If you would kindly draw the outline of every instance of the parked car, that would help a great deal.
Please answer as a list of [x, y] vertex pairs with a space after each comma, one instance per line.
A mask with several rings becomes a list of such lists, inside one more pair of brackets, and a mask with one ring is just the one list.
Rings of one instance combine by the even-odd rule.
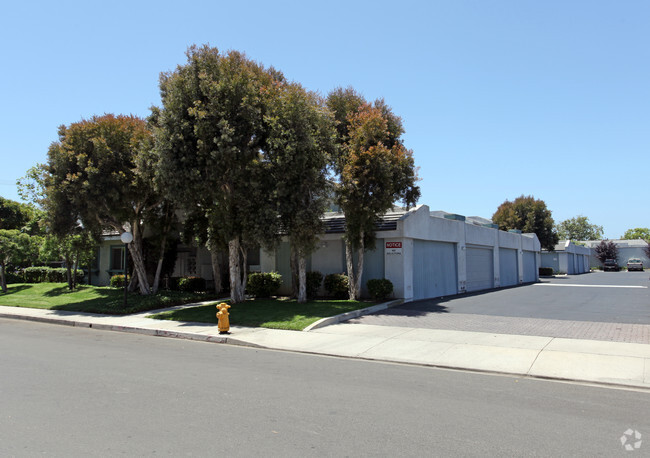
[[604, 271], [619, 271], [620, 269], [616, 260], [612, 259], [606, 259], [604, 263]]
[[633, 270], [639, 271], [643, 271], [644, 269], [641, 259], [637, 258], [629, 258], [627, 264], [627, 270], [630, 271], [635, 271]]

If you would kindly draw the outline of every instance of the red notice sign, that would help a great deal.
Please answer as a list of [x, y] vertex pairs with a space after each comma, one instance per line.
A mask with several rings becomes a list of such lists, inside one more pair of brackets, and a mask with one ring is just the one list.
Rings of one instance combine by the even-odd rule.
[[386, 254], [389, 255], [402, 255], [402, 242], [386, 242], [385, 244], [386, 250]]

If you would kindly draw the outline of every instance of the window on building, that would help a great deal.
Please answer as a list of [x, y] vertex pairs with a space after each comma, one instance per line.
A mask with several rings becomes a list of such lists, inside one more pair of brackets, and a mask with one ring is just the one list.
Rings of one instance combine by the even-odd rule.
[[110, 271], [124, 271], [124, 247], [120, 246], [115, 246], [111, 248], [111, 254]]

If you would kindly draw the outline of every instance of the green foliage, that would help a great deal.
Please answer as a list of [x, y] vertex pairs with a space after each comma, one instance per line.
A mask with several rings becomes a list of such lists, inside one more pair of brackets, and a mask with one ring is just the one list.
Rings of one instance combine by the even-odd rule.
[[372, 298], [376, 301], [380, 301], [385, 299], [389, 297], [393, 292], [393, 285], [391, 281], [387, 279], [369, 279], [366, 284], [369, 293]]
[[539, 270], [539, 275], [542, 276], [552, 276], [554, 272], [552, 267], [540, 267]]
[[247, 289], [248, 293], [255, 297], [262, 298], [267, 298], [273, 295], [279, 288], [282, 284], [282, 276], [276, 272], [266, 272], [264, 273], [250, 273], [248, 276]]
[[[213, 247], [232, 243], [233, 252], [253, 246], [269, 246], [277, 239], [278, 223], [272, 166], [264, 154], [264, 143], [268, 133], [265, 117], [269, 107], [268, 101], [275, 93], [275, 87], [284, 84], [284, 76], [272, 69], [268, 70], [235, 51], [222, 55], [215, 47], [190, 47], [187, 53], [187, 63], [174, 71], [161, 75], [160, 82], [162, 108], [153, 110], [151, 121], [154, 126], [158, 159], [157, 180], [168, 193], [168, 197], [180, 206], [193, 209], [200, 208], [207, 222]], [[231, 278], [231, 294], [241, 301], [243, 278]], [[230, 255], [231, 268], [244, 272], [242, 256]]]
[[606, 259], [612, 259], [618, 262], [618, 248], [614, 242], [608, 240], [604, 240], [595, 247], [595, 256], [603, 265]]
[[146, 122], [138, 117], [107, 114], [59, 127], [59, 140], [51, 145], [48, 151], [48, 161], [43, 170], [41, 179], [44, 190], [43, 206], [47, 214], [48, 225], [52, 234], [62, 237], [77, 233], [81, 222], [85, 231], [99, 234], [106, 227], [121, 233], [129, 227], [134, 237], [131, 254], [142, 294], [149, 294], [149, 286], [142, 254], [142, 235], [152, 209], [161, 205], [162, 199], [153, 186], [154, 168], [157, 161], [153, 153], [153, 136]]
[[348, 294], [349, 283], [347, 275], [343, 274], [329, 274], [325, 276], [324, 283], [324, 287], [326, 291], [330, 296], [339, 298], [344, 297]]
[[34, 229], [31, 225], [38, 218], [39, 212], [31, 205], [17, 202], [0, 197], [0, 229], [11, 230], [17, 230], [24, 232], [35, 233]]
[[206, 287], [206, 283], [204, 278], [193, 276], [188, 276], [186, 277], [181, 277], [178, 281], [178, 290], [186, 292], [200, 292], [205, 291]]
[[544, 201], [535, 199], [533, 196], [524, 196], [522, 195], [511, 202], [507, 200], [499, 206], [497, 210], [492, 217], [493, 222], [499, 225], [500, 230], [518, 229], [525, 233], [535, 233], [540, 241], [542, 247], [550, 251], [554, 250], [555, 246], [559, 240], [558, 234], [554, 229], [554, 221]]
[[634, 228], [632, 229], [628, 229], [623, 236], [622, 239], [627, 240], [632, 240], [641, 239], [646, 241], [650, 243], [650, 228]]
[[110, 286], [116, 288], [124, 288], [125, 276], [124, 274], [119, 274], [111, 276], [110, 281]]
[[324, 277], [322, 273], [318, 271], [311, 271], [306, 273], [306, 290], [308, 298], [312, 298], [316, 297], [321, 286], [323, 282]]
[[38, 257], [38, 245], [40, 238], [35, 236], [33, 237], [15, 230], [10, 230], [0, 229], [0, 287], [4, 293], [7, 289], [5, 275], [8, 266], [21, 266], [28, 265], [36, 261]]
[[[22, 270], [22, 278], [25, 283], [42, 283], [46, 282], [57, 283], [64, 283], [68, 281], [66, 268], [38, 267], [28, 267]], [[84, 280], [84, 271], [79, 269], [77, 272], [76, 282], [78, 283]]]
[[415, 204], [420, 194], [419, 187], [415, 185], [417, 178], [412, 152], [404, 147], [399, 137], [402, 131], [401, 122], [381, 100], [372, 105], [364, 105], [348, 117], [349, 140], [341, 146], [344, 150], [340, 179], [340, 185], [337, 189], [338, 202], [346, 217], [346, 240], [355, 248], [370, 248], [374, 246], [375, 235], [374, 228], [376, 219], [391, 209], [396, 201], [401, 201], [408, 206]]
[[581, 241], [600, 240], [603, 236], [603, 227], [594, 224], [590, 224], [588, 218], [584, 216], [578, 216], [563, 221], [557, 225], [557, 232], [559, 239], [564, 240]]
[[24, 277], [21, 270], [16, 272], [7, 272], [5, 273], [6, 281], [7, 284], [24, 283], [25, 282]]

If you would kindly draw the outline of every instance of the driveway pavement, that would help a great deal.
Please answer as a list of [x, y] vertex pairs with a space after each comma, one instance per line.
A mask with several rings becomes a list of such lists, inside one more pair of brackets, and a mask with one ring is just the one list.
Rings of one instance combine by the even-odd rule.
[[648, 274], [644, 272], [595, 272], [588, 274], [544, 279], [541, 283], [475, 294], [412, 302], [381, 312], [351, 320], [349, 324], [358, 324], [467, 331], [598, 340], [650, 344], [650, 294]]

